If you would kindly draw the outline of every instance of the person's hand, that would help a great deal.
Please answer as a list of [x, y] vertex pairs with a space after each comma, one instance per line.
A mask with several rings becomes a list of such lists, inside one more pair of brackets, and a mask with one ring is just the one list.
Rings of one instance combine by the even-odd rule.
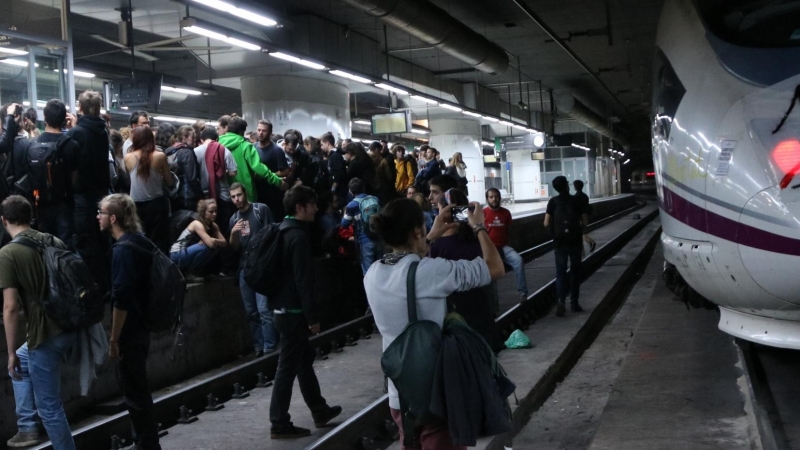
[[21, 364], [19, 359], [15, 352], [11, 352], [8, 357], [8, 372], [11, 377], [15, 380], [22, 380], [22, 374]]
[[289, 189], [290, 187], [286, 182], [285, 180], [282, 180], [282, 182], [279, 188], [281, 189], [279, 190], [285, 191]]
[[315, 335], [320, 333], [321, 328], [319, 323], [317, 323], [313, 325], [308, 326], [311, 333]]
[[472, 210], [467, 209], [467, 215], [469, 224], [473, 227], [477, 225], [484, 225], [484, 218], [483, 209], [479, 202], [473, 202], [469, 204], [472, 206]]
[[439, 213], [436, 217], [430, 231], [427, 236], [428, 240], [433, 241], [439, 238], [446, 232], [452, 229], [458, 228], [459, 224], [452, 222], [451, 208], [455, 205], [449, 205], [439, 210], [441, 211]]
[[9, 105], [7, 109], [7, 115], [12, 116], [12, 118], [15, 114], [17, 106], [21, 106], [17, 103], [13, 103]]
[[109, 349], [108, 354], [109, 358], [115, 361], [117, 361], [121, 360], [120, 350], [119, 347], [119, 343], [115, 341], [116, 342], [109, 341]]
[[231, 230], [231, 234], [241, 232], [241, 231], [244, 227], [244, 220], [242, 219], [238, 219], [234, 225]]
[[66, 115], [65, 126], [66, 129], [70, 129], [74, 127], [76, 123], [76, 116], [71, 113], [67, 113]]

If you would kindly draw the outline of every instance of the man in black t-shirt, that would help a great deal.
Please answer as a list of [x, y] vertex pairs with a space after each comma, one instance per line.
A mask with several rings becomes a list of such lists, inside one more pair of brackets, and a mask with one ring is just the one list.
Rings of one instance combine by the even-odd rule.
[[[254, 145], [259, 155], [261, 162], [279, 177], [284, 178], [290, 174], [289, 166], [282, 148], [273, 142], [271, 138], [273, 127], [270, 121], [262, 118], [258, 123], [256, 132], [258, 141]], [[273, 213], [278, 222], [282, 221], [284, 214], [283, 201], [284, 191], [260, 178], [256, 177], [255, 182], [257, 193], [257, 198], [263, 201]]]
[[[580, 180], [576, 180], [572, 183], [576, 191], [575, 196], [581, 204], [584, 210], [587, 215], [591, 213], [591, 208], [589, 203], [589, 199], [588, 195], [583, 192], [584, 182]], [[588, 233], [584, 233], [583, 238], [584, 242], [590, 246], [590, 252], [594, 251], [596, 247], [596, 243], [594, 239], [589, 236]]]
[[[552, 182], [552, 186], [559, 194], [549, 200], [544, 220], [544, 226], [552, 230], [554, 237], [554, 251], [556, 262], [556, 285], [558, 302], [556, 316], [563, 317], [565, 313], [565, 301], [569, 290], [572, 313], [583, 311], [579, 304], [579, 292], [581, 276], [582, 236], [588, 221], [586, 212], [581, 202], [569, 193], [569, 184], [565, 176], [558, 176]], [[570, 271], [570, 281], [566, 278], [568, 260]]]

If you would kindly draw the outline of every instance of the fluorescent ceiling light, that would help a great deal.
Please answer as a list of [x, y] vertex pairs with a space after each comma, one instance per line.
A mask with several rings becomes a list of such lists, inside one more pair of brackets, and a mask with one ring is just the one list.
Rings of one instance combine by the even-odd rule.
[[349, 139], [353, 142], [361, 142], [361, 139], [355, 138], [351, 138]]
[[502, 120], [500, 120], [499, 123], [500, 123], [507, 126], [512, 126], [514, 125], [510, 122]]
[[[94, 78], [96, 75], [93, 73], [86, 72], [77, 70], [73, 70], [73, 75], [77, 77], [88, 78]], [[63, 73], [68, 73], [67, 69], [63, 69]], [[58, 72], [58, 70], [54, 68], [54, 72]]]
[[392, 92], [403, 95], [408, 95], [409, 93], [403, 89], [397, 88], [393, 86], [382, 83], [376, 83], [375, 86], [376, 87], [391, 91]]
[[539, 148], [543, 147], [545, 143], [545, 139], [543, 134], [539, 134], [535, 136], [534, 135], [533, 141], [534, 145]]
[[[36, 105], [38, 106], [45, 107], [47, 102], [42, 100], [37, 100]], [[30, 102], [28, 101], [23, 101], [22, 104], [24, 106], [30, 106]]]
[[484, 119], [490, 122], [497, 123], [495, 122], [499, 122], [499, 119], [493, 118], [495, 117], [487, 116], [480, 116]]
[[277, 21], [259, 14], [236, 7], [229, 3], [217, 0], [193, 0], [197, 3], [208, 6], [244, 19], [263, 26], [273, 26], [277, 25]]
[[[12, 59], [2, 59], [0, 62], [10, 65], [12, 65], [22, 67], [27, 67], [29, 62], [25, 61]], [[35, 64], [35, 68], [36, 67], [40, 66], [37, 64]]]
[[463, 110], [465, 111], [462, 111], [463, 114], [474, 117], [482, 117], [480, 114], [469, 111]]
[[628, 164], [630, 161], [630, 159], [627, 159], [624, 163], [623, 161], [623, 165]]
[[186, 94], [191, 95], [202, 95], [202, 92], [197, 90], [188, 89], [184, 88], [174, 87], [162, 85], [162, 90], [166, 91]]
[[225, 35], [196, 25], [183, 27], [184, 30], [215, 39], [250, 50], [256, 51], [260, 51], [261, 47], [257, 45], [234, 38]]
[[519, 124], [513, 123], [510, 125], [515, 128], [521, 130], [526, 131], [528, 130], [527, 127], [524, 126]]
[[345, 78], [362, 83], [371, 85], [372, 81], [366, 78], [355, 75], [339, 70], [330, 70], [329, 73], [337, 76]]
[[610, 156], [610, 159], [614, 160], [616, 159], [612, 156]]
[[572, 142], [571, 146], [577, 148], [587, 151], [590, 151], [591, 149], [585, 146], [573, 143]]
[[439, 106], [450, 110], [458, 112], [462, 112], [463, 110], [464, 109], [454, 106], [444, 103], [440, 103]]
[[154, 116], [153, 119], [161, 121], [170, 122], [182, 123], [189, 124], [193, 124], [201, 119], [186, 118], [184, 117], [162, 116]]
[[417, 134], [427, 134], [430, 132], [422, 129], [412, 128], [411, 132]]
[[325, 66], [314, 62], [303, 59], [290, 55], [280, 52], [272, 52], [268, 55], [284, 60], [298, 64], [317, 70], [324, 70]]
[[416, 95], [411, 95], [411, 98], [413, 98], [424, 102], [428, 104], [437, 105], [438, 105], [438, 102], [434, 100], [422, 96]]
[[5, 53], [15, 55], [27, 55], [28, 53], [27, 51], [8, 48], [2, 47], [0, 47], [0, 53]]
[[493, 142], [485, 141], [481, 141], [482, 146], [494, 146], [494, 144]]
[[353, 123], [361, 125], [371, 125], [371, 123], [370, 121], [362, 120], [357, 120], [353, 121]]

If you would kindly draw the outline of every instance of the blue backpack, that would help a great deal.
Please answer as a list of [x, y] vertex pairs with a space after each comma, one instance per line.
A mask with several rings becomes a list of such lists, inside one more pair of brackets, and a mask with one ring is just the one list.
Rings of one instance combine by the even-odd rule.
[[380, 212], [381, 208], [379, 201], [376, 196], [369, 196], [354, 199], [358, 205], [359, 209], [361, 224], [361, 228], [366, 234], [372, 238], [376, 237], [375, 236], [370, 227], [370, 218]]

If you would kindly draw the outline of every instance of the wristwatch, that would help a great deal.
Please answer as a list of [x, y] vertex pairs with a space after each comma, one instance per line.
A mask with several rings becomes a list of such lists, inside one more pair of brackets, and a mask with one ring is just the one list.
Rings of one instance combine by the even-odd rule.
[[483, 224], [477, 224], [472, 227], [473, 231], [476, 235], [482, 230], [487, 232], [488, 235], [488, 231], [486, 228]]

